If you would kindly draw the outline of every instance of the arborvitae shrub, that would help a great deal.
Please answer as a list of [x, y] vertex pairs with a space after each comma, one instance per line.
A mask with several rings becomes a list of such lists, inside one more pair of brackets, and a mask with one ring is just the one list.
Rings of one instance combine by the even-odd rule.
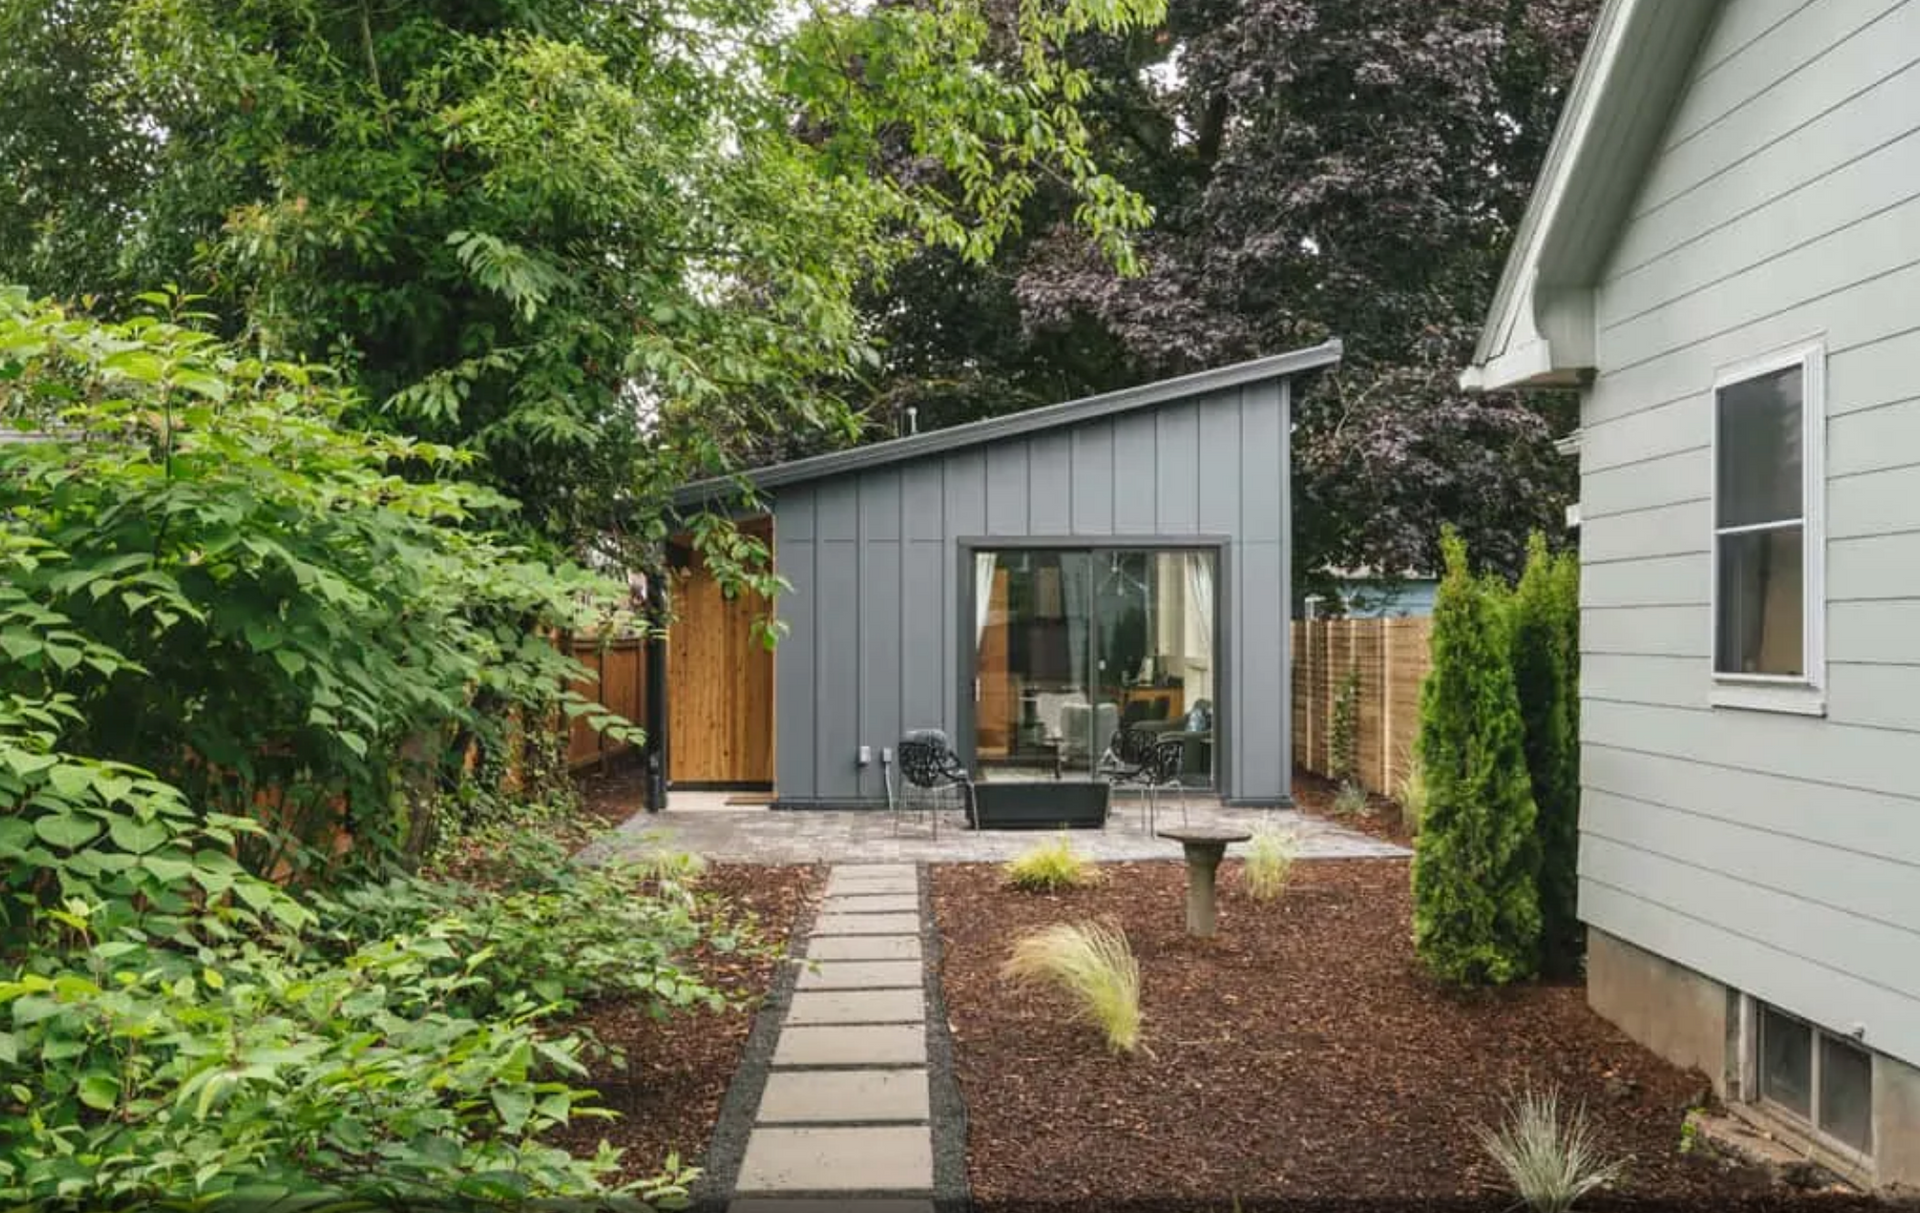
[[1523, 722], [1528, 770], [1537, 812], [1541, 854], [1539, 893], [1542, 922], [1542, 966], [1547, 971], [1561, 976], [1578, 970], [1582, 937], [1576, 914], [1579, 786], [1577, 673], [1578, 566], [1572, 554], [1550, 555], [1544, 537], [1536, 533], [1530, 539], [1528, 561], [1513, 599], [1512, 660]]
[[1464, 543], [1449, 528], [1441, 542], [1446, 566], [1433, 613], [1432, 670], [1423, 684], [1419, 746], [1428, 786], [1428, 802], [1412, 865], [1415, 949], [1439, 978], [1461, 984], [1501, 984], [1530, 976], [1537, 968], [1541, 921], [1536, 886], [1539, 864], [1536, 816], [1526, 761], [1521, 714], [1511, 666], [1509, 625], [1498, 587], [1469, 573]]

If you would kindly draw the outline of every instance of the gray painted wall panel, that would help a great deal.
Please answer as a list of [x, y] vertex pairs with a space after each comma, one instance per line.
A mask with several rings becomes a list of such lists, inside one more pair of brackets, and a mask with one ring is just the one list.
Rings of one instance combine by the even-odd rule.
[[1240, 488], [1241, 416], [1237, 408], [1202, 406], [1197, 419], [1199, 442], [1198, 464], [1202, 471], [1199, 489], [1199, 527], [1203, 533], [1230, 534], [1239, 528], [1241, 503]]
[[944, 542], [911, 542], [904, 545], [903, 602], [912, 601], [911, 609], [902, 609], [902, 728], [937, 727], [947, 716], [949, 699], [945, 672], [954, 634], [941, 609], [927, 609], [926, 594], [942, 597], [952, 566]]
[[864, 473], [860, 476], [858, 499], [860, 535], [866, 540], [897, 541], [901, 538], [902, 518], [902, 498], [900, 474], [897, 469], [885, 468]]
[[845, 705], [841, 711], [857, 711], [856, 744], [870, 744], [873, 763], [858, 770], [857, 795], [862, 798], [884, 798], [886, 790], [882, 782], [881, 745], [868, 740], [874, 737], [899, 737], [903, 730], [903, 655], [901, 645], [906, 617], [919, 613], [900, 609], [903, 598], [901, 543], [871, 540], [861, 545], [858, 591], [860, 598], [858, 647], [861, 691], [856, 704]]
[[1032, 534], [1069, 534], [1072, 527], [1072, 439], [1069, 433], [1056, 432], [1034, 435], [1029, 441], [1029, 520]]
[[1153, 532], [1161, 535], [1190, 534], [1199, 532], [1198, 509], [1201, 470], [1199, 462], [1198, 412], [1192, 405], [1182, 404], [1159, 410], [1154, 416], [1156, 427], [1156, 444], [1159, 455], [1155, 484]]
[[[959, 568], [961, 541], [1122, 537], [1147, 543], [1195, 538], [1228, 540], [1217, 595], [1223, 623], [1215, 647], [1226, 700], [1221, 724], [1222, 792], [1235, 798], [1274, 801], [1287, 796], [1291, 766], [1287, 694], [1288, 528], [1285, 396], [1278, 384], [1231, 388], [1050, 434], [1023, 436], [902, 465], [891, 475], [847, 475], [779, 491], [776, 497], [776, 564], [796, 587], [781, 609], [795, 626], [777, 655], [776, 791], [782, 803], [878, 804], [884, 796], [878, 755], [910, 727], [944, 727], [961, 743], [961, 703], [972, 687], [971, 642], [959, 615], [972, 587]], [[877, 762], [863, 770], [855, 761], [859, 745], [871, 746]], [[794, 540], [796, 530], [832, 539]]]
[[[944, 534], [945, 501], [944, 468], [940, 459], [923, 459], [901, 466], [903, 537], [908, 540], [940, 540]], [[781, 512], [784, 513], [785, 493], [792, 490], [782, 490]]]
[[[1868, 1044], [1920, 1064], [1920, 782], [1911, 734], [1920, 731], [1920, 406], [1920, 111], [1920, 0], [1812, 0], [1782, 23], [1774, 5], [1728, 0], [1694, 77], [1611, 257], [1596, 301], [1598, 372], [1583, 401], [1582, 914], [1595, 925], [1833, 1029], [1866, 1024]], [[1711, 707], [1711, 383], [1720, 369], [1819, 336], [1828, 347], [1825, 717]]]
[[1155, 506], [1157, 495], [1156, 412], [1124, 414], [1113, 421], [1113, 458], [1114, 480], [1113, 529], [1116, 534], [1155, 534]]
[[1026, 440], [1014, 440], [987, 449], [986, 502], [986, 533], [996, 535], [1015, 535], [1028, 533], [1028, 486], [1029, 466]]
[[[816, 777], [814, 722], [816, 675], [816, 599], [818, 595], [813, 540], [790, 537], [785, 504], [776, 525], [776, 559], [778, 571], [791, 583], [791, 589], [778, 598], [776, 610], [789, 631], [775, 650], [776, 775], [782, 786], [793, 787], [795, 795], [812, 796]], [[793, 510], [797, 519], [807, 512], [801, 504]]]
[[1114, 467], [1112, 425], [1105, 420], [1071, 430], [1072, 486], [1071, 514], [1069, 534], [1100, 535], [1113, 533]]
[[[859, 583], [859, 545], [851, 541], [819, 541], [815, 547], [816, 591], [814, 694], [814, 784], [817, 794], [827, 794], [838, 785], [852, 792], [857, 786], [857, 769], [852, 760], [860, 738], [860, 711], [862, 636]], [[776, 720], [776, 788], [782, 783], [778, 756], [787, 750], [780, 735], [783, 722]], [[827, 761], [829, 755], [840, 758], [835, 764]]]

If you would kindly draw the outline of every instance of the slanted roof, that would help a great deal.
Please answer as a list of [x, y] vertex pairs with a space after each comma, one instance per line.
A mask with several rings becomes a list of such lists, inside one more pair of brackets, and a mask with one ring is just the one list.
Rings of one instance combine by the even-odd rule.
[[870, 469], [1037, 432], [1052, 430], [1256, 382], [1292, 376], [1337, 363], [1343, 351], [1337, 338], [1315, 346], [1085, 398], [759, 468], [735, 477], [720, 477], [687, 484], [674, 495], [677, 507], [700, 507], [739, 491], [742, 481], [756, 489], [776, 488]]
[[1607, 0], [1599, 14], [1505, 266], [1471, 365], [1460, 379], [1468, 391], [1528, 386], [1571, 386], [1582, 382], [1594, 365], [1593, 288], [1678, 100], [1704, 34], [1722, 0]]

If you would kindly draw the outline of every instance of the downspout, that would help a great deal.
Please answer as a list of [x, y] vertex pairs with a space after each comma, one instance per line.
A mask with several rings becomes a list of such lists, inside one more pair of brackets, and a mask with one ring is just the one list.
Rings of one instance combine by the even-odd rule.
[[656, 814], [666, 808], [669, 734], [667, 699], [667, 602], [665, 560], [647, 576], [647, 613], [649, 628], [646, 650], [645, 714], [648, 734], [645, 809]]

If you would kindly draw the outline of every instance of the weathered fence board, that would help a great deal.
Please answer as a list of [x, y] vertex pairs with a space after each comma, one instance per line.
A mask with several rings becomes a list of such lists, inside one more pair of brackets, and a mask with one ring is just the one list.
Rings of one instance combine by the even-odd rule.
[[1407, 771], [1418, 726], [1419, 687], [1429, 668], [1430, 619], [1423, 617], [1334, 619], [1292, 622], [1293, 740], [1297, 763], [1308, 772], [1331, 775], [1334, 704], [1347, 673], [1351, 670], [1358, 676], [1356, 723], [1357, 776], [1362, 784], [1376, 792], [1392, 795]]

